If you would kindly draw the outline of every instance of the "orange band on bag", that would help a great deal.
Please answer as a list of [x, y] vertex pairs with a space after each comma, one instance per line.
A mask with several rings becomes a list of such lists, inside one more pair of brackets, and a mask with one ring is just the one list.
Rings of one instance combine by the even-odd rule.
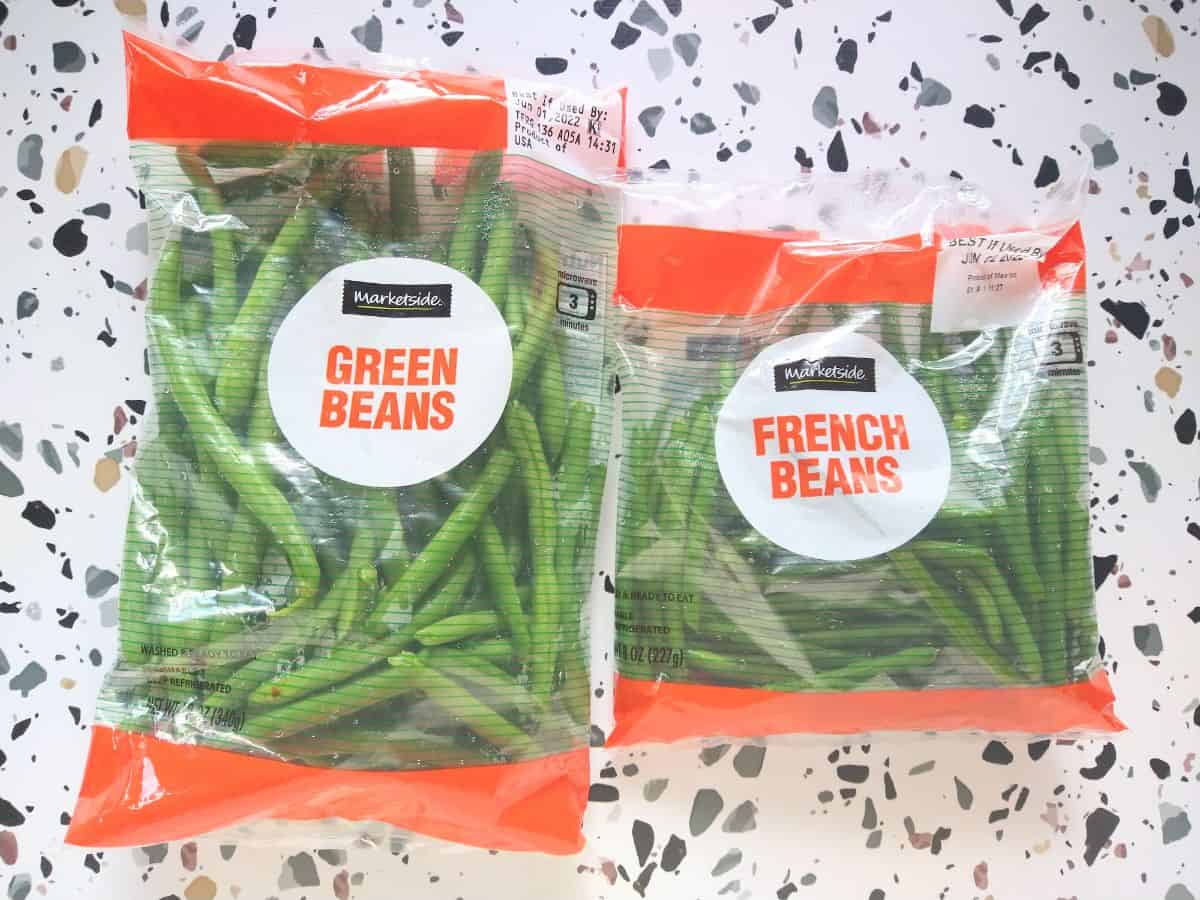
[[[938, 256], [938, 244], [924, 243], [920, 235], [908, 235], [884, 241], [859, 243], [822, 241], [787, 233], [719, 231], [677, 226], [625, 225], [620, 227], [616, 295], [618, 303], [629, 307], [702, 314], [747, 316], [780, 310], [802, 304], [931, 303]], [[1082, 291], [1085, 285], [1083, 241], [1079, 223], [1074, 223], [1038, 266], [1044, 284]]]
[[618, 676], [615, 685], [615, 729], [607, 742], [613, 746], [644, 742], [666, 742], [711, 735], [739, 738], [794, 733], [838, 735], [894, 731], [935, 731], [968, 730], [1046, 734], [1076, 731], [1113, 732], [1125, 728], [1113, 711], [1114, 695], [1102, 669], [1085, 681], [1058, 686], [806, 693], [639, 680]]
[[507, 110], [504, 80], [498, 78], [418, 71], [389, 74], [328, 66], [300, 64], [238, 64], [197, 60], [127, 33], [125, 43], [129, 100], [128, 137], [176, 144], [195, 140], [282, 143], [350, 144], [504, 150], [507, 145]]
[[581, 824], [589, 781], [587, 748], [522, 762], [421, 771], [383, 772], [310, 767], [169, 741], [103, 726], [95, 726], [79, 800], [66, 837], [69, 844], [92, 847], [140, 845], [190, 837], [257, 818], [312, 820], [327, 818], [381, 822], [465, 844], [488, 848], [570, 854], [582, 849]]

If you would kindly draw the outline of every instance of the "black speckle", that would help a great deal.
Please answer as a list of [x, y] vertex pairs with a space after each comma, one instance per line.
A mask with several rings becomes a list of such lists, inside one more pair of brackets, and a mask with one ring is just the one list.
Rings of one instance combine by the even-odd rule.
[[982, 754], [983, 760], [993, 764], [1005, 765], [1010, 764], [1013, 760], [1013, 755], [1010, 749], [1001, 742], [996, 740], [991, 740], [985, 747]]
[[1176, 168], [1174, 177], [1173, 194], [1180, 200], [1185, 203], [1192, 203], [1196, 198], [1196, 194], [1191, 175], [1190, 170], [1186, 168]]
[[721, 162], [727, 162], [733, 155], [733, 149], [726, 147], [721, 147], [716, 153], [717, 160]]
[[1117, 760], [1116, 746], [1110, 742], [1106, 742], [1095, 759], [1094, 766], [1080, 768], [1080, 773], [1085, 779], [1096, 780], [1103, 778], [1110, 770]]
[[1022, 35], [1027, 35], [1042, 22], [1049, 18], [1049, 14], [1039, 3], [1034, 3], [1026, 12], [1019, 25], [1019, 30]]
[[102, 202], [87, 207], [82, 210], [85, 215], [94, 216], [103, 219], [108, 219], [111, 214], [111, 207], [109, 203]]
[[160, 6], [159, 15], [161, 24], [164, 28], [168, 26], [170, 22], [169, 6], [167, 0], [163, 0]]
[[674, 17], [678, 17], [682, 11], [682, 4], [681, 0], [663, 0], [663, 4], [670, 14]]
[[639, 38], [641, 34], [641, 30], [633, 27], [624, 22], [619, 22], [617, 27], [611, 40], [611, 44], [618, 49], [624, 49], [635, 43]]
[[717, 129], [709, 114], [699, 112], [693, 114], [689, 122], [690, 130], [695, 134], [700, 135], [710, 133]]
[[733, 768], [741, 776], [747, 778], [754, 778], [760, 774], [764, 763], [766, 748], [758, 745], [746, 745], [739, 749], [733, 759]]
[[844, 764], [838, 766], [836, 770], [838, 777], [843, 780], [855, 784], [861, 784], [865, 782], [869, 776], [869, 767], [864, 765]]
[[38, 528], [51, 529], [56, 525], [56, 514], [45, 503], [39, 500], [28, 501], [22, 513], [22, 517]]
[[672, 834], [662, 852], [661, 861], [661, 867], [666, 873], [675, 871], [687, 855], [687, 843], [676, 835]]
[[1114, 832], [1120, 820], [1116, 814], [1100, 806], [1088, 816], [1085, 825], [1086, 830], [1084, 860], [1089, 866], [1093, 864], [1099, 853]]
[[837, 68], [842, 71], [849, 73], [853, 73], [855, 68], [858, 56], [858, 49], [857, 42], [852, 39], [847, 39], [840, 44], [836, 52], [835, 61]]
[[1188, 612], [1187, 616], [1190, 621], [1195, 624], [1200, 624], [1200, 606], [1195, 606]]
[[463, 35], [463, 31], [446, 31], [441, 36], [441, 40], [446, 46], [451, 47], [455, 45], [460, 40]]
[[885, 797], [888, 800], [894, 800], [897, 796], [897, 792], [894, 781], [890, 772], [885, 771], [883, 778]]
[[540, 74], [549, 76], [560, 74], [566, 70], [568, 66], [568, 61], [560, 57], [538, 57], [535, 61], [535, 68]]
[[1178, 441], [1183, 444], [1190, 444], [1195, 440], [1197, 432], [1197, 421], [1195, 413], [1191, 408], [1184, 410], [1175, 423], [1174, 430]]
[[943, 827], [937, 827], [932, 835], [930, 849], [932, 855], [937, 855], [941, 852], [944, 841], [948, 840], [951, 835], [951, 829]]
[[632, 882], [631, 886], [638, 895], [644, 897], [646, 888], [653, 874], [657, 867], [657, 863], [649, 863], [641, 872], [636, 879]]
[[632, 823], [632, 836], [639, 866], [645, 866], [654, 843], [654, 831], [653, 826], [639, 818]]
[[691, 67], [696, 61], [701, 43], [701, 36], [695, 33], [676, 34], [672, 40], [672, 45], [687, 67]]
[[606, 742], [606, 737], [605, 733], [599, 726], [592, 724], [590, 728], [589, 739], [589, 747], [603, 747]]
[[1035, 187], [1042, 188], [1054, 183], [1059, 179], [1060, 175], [1059, 167], [1056, 160], [1052, 157], [1044, 155], [1035, 179]]
[[26, 718], [15, 723], [10, 732], [12, 740], [16, 740], [22, 737], [29, 729], [32, 719]]
[[1148, 209], [1152, 215], [1157, 215], [1165, 209], [1167, 204], [1165, 200], [1157, 198], [1150, 201]]
[[1158, 90], [1157, 107], [1164, 115], [1175, 116], [1181, 113], [1187, 104], [1187, 97], [1183, 90], [1171, 82], [1163, 81], [1157, 85]]
[[665, 113], [664, 107], [660, 106], [651, 106], [641, 111], [638, 115], [638, 120], [649, 137], [654, 137], [658, 127]]
[[0, 797], [0, 826], [9, 827], [17, 827], [25, 823], [25, 817], [23, 813], [9, 802], [6, 798]]
[[256, 36], [257, 24], [255, 16], [251, 14], [245, 14], [240, 17], [233, 31], [233, 41], [236, 46], [245, 49], [251, 49]]
[[92, 852], [85, 855], [83, 866], [98, 875], [100, 871], [100, 863], [96, 856]]
[[767, 13], [754, 18], [751, 23], [756, 33], [761, 34], [774, 23], [776, 17], [776, 13]]
[[793, 39], [794, 49], [797, 54], [801, 54], [803, 47], [803, 40], [801, 28], [796, 28], [795, 30]]
[[697, 791], [695, 795], [689, 817], [689, 830], [693, 837], [699, 836], [709, 828], [723, 809], [724, 803], [723, 798], [716, 790], [705, 788]]
[[1015, 14], [1011, 0], [997, 0], [998, 5], [1005, 14], [1011, 17]]
[[630, 20], [634, 25], [649, 29], [660, 36], [665, 35], [669, 29], [667, 24], [646, 0], [640, 0], [630, 16]]
[[23, 291], [19, 293], [17, 300], [16, 313], [18, 320], [28, 318], [36, 312], [39, 306], [39, 299], [32, 291]]
[[990, 128], [994, 126], [995, 122], [995, 116], [993, 112], [986, 108], [977, 104], [972, 104], [965, 110], [964, 121], [965, 122], [979, 128]]
[[597, 16], [603, 19], [608, 19], [622, 0], [597, 0], [593, 5], [593, 9]]
[[969, 787], [956, 776], [954, 780], [956, 791], [957, 802], [961, 809], [965, 811], [970, 810], [973, 804], [973, 793]]
[[699, 756], [701, 761], [706, 767], [710, 767], [720, 761], [728, 753], [731, 748], [729, 744], [717, 744], [717, 745], [701, 748]]
[[1148, 762], [1151, 769], [1157, 778], [1163, 780], [1169, 777], [1171, 772], [1170, 765], [1165, 761], [1156, 757], [1151, 757]]
[[835, 135], [827, 150], [827, 164], [832, 172], [847, 172], [849, 165], [841, 131], [839, 130]]
[[[1049, 739], [1034, 741], [1028, 744], [1027, 751], [1030, 758], [1035, 761], [1039, 760], [1049, 749], [1050, 743]], [[1115, 563], [1115, 556], [1113, 558]]]
[[1154, 82], [1158, 76], [1152, 73], [1143, 72], [1135, 69], [1131, 69], [1129, 75], [1129, 80], [1132, 85], [1139, 86]]
[[1139, 339], [1143, 339], [1149, 326], [1150, 317], [1146, 307], [1139, 302], [1115, 301], [1111, 299], [1107, 299], [1101, 302], [1100, 306], [1111, 315], [1127, 330]]
[[1094, 588], [1098, 589], [1102, 585], [1109, 575], [1115, 573], [1118, 560], [1118, 556], [1115, 554], [1104, 556], [1093, 556]]
[[53, 64], [55, 71], [63, 73], [76, 73], [82, 71], [86, 64], [86, 56], [78, 45], [72, 40], [52, 43]]
[[616, 802], [619, 798], [619, 789], [614, 785], [599, 783], [593, 783], [590, 788], [588, 798], [589, 802]]
[[776, 891], [777, 900], [786, 900], [798, 892], [798, 888], [793, 882], [789, 881]]
[[52, 241], [54, 246], [63, 256], [70, 257], [77, 256], [85, 250], [88, 244], [88, 237], [82, 230], [83, 220], [79, 218], [73, 218], [64, 223], [55, 231]]
[[383, 37], [381, 20], [376, 16], [372, 15], [365, 22], [350, 29], [352, 37], [370, 52], [380, 52], [382, 48]]

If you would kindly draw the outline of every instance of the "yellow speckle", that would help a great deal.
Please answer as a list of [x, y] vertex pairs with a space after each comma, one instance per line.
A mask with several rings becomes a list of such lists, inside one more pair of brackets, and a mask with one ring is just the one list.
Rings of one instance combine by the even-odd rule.
[[207, 876], [201, 875], [194, 879], [184, 891], [184, 895], [187, 900], [214, 900], [217, 892], [217, 887], [214, 881]]
[[115, 6], [118, 11], [125, 15], [139, 17], [145, 17], [146, 13], [146, 5], [144, 0], [114, 0]]
[[1160, 17], [1156, 15], [1148, 15], [1143, 20], [1142, 27], [1156, 53], [1163, 57], [1169, 57], [1175, 52], [1175, 42], [1171, 31], [1167, 23]]
[[1040, 855], [1045, 853], [1051, 848], [1051, 842], [1048, 838], [1033, 845], [1033, 852]]
[[105, 457], [97, 461], [94, 471], [94, 483], [100, 491], [107, 492], [120, 481], [120, 466], [115, 460]]
[[73, 679], [68, 677], [63, 677], [60, 681], [60, 687], [66, 690], [73, 689], [76, 685], [77, 682]]
[[1171, 398], [1176, 397], [1182, 382], [1182, 375], [1176, 370], [1172, 368], [1163, 366], [1158, 371], [1155, 376], [1155, 382], [1158, 387]]
[[78, 187], [88, 158], [88, 153], [84, 148], [78, 145], [74, 145], [63, 152], [56, 165], [55, 174], [55, 185], [63, 193], [71, 193]]

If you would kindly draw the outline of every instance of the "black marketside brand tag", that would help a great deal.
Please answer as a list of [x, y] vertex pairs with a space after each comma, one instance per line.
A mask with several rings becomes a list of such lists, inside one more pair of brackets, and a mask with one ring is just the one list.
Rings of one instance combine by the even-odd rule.
[[815, 359], [800, 359], [779, 364], [774, 367], [775, 392], [814, 390], [876, 392], [876, 361], [871, 357], [829, 356]]
[[423, 284], [384, 284], [347, 279], [343, 281], [342, 310], [343, 314], [399, 318], [431, 317], [446, 318], [451, 316], [452, 286], [447, 283]]

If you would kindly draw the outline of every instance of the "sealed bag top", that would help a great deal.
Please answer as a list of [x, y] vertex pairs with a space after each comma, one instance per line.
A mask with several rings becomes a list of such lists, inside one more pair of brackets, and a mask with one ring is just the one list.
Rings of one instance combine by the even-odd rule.
[[618, 548], [615, 742], [791, 732], [845, 733], [963, 728], [1049, 732], [1112, 728], [1111, 695], [1096, 656], [1086, 490], [1086, 383], [1083, 245], [1079, 225], [1070, 220], [1028, 232], [997, 233], [964, 220], [892, 239], [826, 240], [796, 229], [731, 231], [677, 225], [629, 224], [621, 228], [617, 292], [623, 436]]

